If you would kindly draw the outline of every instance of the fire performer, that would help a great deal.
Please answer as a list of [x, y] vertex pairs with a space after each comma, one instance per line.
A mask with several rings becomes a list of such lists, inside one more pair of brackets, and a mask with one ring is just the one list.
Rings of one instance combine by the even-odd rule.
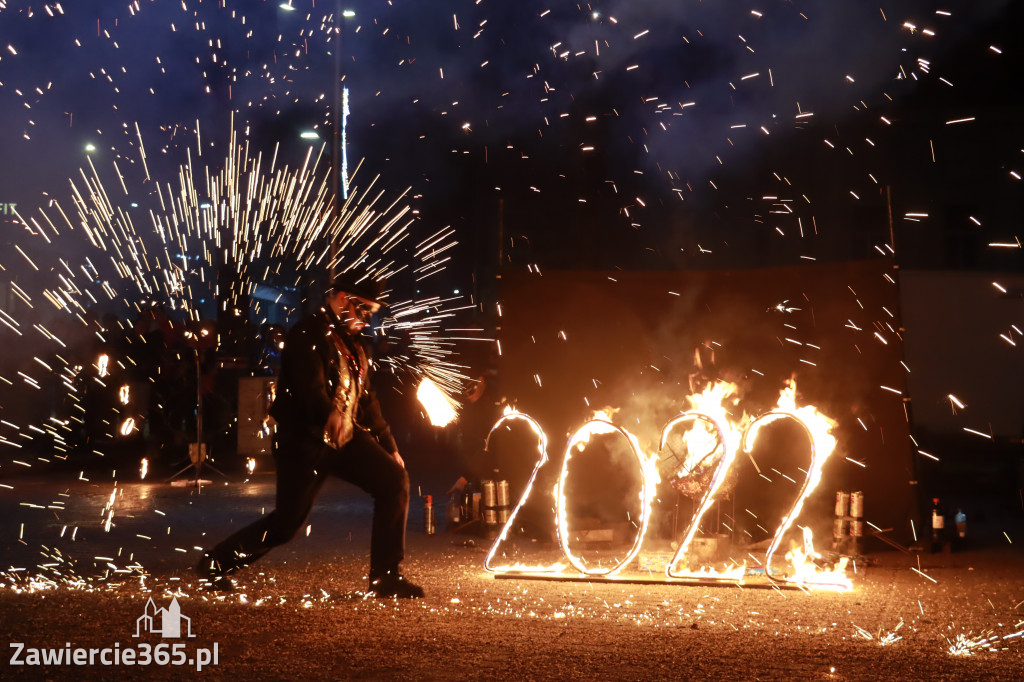
[[336, 277], [321, 309], [299, 322], [287, 335], [281, 359], [281, 371], [271, 415], [279, 423], [272, 448], [277, 467], [276, 510], [242, 529], [205, 553], [196, 568], [212, 590], [229, 591], [234, 587], [228, 575], [260, 558], [273, 547], [288, 542], [305, 523], [316, 498], [329, 473], [360, 487], [374, 497], [370, 558], [369, 591], [377, 597], [422, 598], [424, 590], [402, 576], [398, 567], [404, 557], [405, 535], [409, 501], [409, 477], [370, 383], [371, 364], [361, 333], [381, 304], [381, 283], [359, 271], [350, 270]]

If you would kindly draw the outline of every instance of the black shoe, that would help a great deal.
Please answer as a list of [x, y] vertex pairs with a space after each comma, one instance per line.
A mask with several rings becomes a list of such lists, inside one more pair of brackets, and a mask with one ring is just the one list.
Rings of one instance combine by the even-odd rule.
[[195, 567], [195, 571], [200, 577], [200, 589], [216, 592], [227, 593], [234, 592], [235, 587], [233, 581], [228, 578], [219, 561], [216, 560], [205, 553]]
[[388, 572], [375, 578], [371, 577], [368, 591], [377, 598], [424, 598], [424, 592], [421, 587], [409, 581], [403, 576], [396, 572]]

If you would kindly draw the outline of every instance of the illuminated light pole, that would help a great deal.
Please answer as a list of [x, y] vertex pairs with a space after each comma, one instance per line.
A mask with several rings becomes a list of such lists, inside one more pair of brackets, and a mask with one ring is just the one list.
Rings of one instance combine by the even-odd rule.
[[[340, 218], [342, 202], [348, 199], [348, 176], [346, 128], [349, 110], [348, 105], [348, 87], [341, 87], [341, 35], [344, 29], [344, 20], [355, 16], [354, 10], [341, 10], [341, 0], [337, 0], [334, 18], [335, 22], [333, 40], [334, 63], [333, 84], [333, 101], [331, 121], [332, 136], [331, 165], [331, 190], [334, 197], [332, 207], [335, 220]], [[329, 277], [333, 282], [338, 255], [337, 244], [332, 240], [330, 247], [330, 268]]]

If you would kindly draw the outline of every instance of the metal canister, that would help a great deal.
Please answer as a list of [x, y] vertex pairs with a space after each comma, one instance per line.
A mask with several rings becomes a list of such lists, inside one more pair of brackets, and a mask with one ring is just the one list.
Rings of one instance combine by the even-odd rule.
[[835, 512], [835, 517], [847, 517], [850, 504], [850, 494], [846, 492], [840, 491], [836, 493]]
[[426, 534], [431, 535], [435, 534], [435, 522], [433, 504], [433, 500], [431, 495], [425, 495], [424, 516], [424, 529]]
[[496, 485], [496, 493], [497, 519], [498, 523], [504, 525], [508, 520], [511, 512], [510, 503], [510, 494], [509, 485], [507, 480], [499, 480]]
[[491, 480], [485, 480], [481, 482], [482, 494], [482, 514], [485, 524], [494, 525], [498, 523], [497, 504], [497, 486], [495, 481]]
[[834, 520], [833, 539], [837, 541], [845, 539], [846, 534], [846, 530], [848, 522], [846, 518], [836, 518]]
[[861, 519], [864, 515], [864, 499], [862, 491], [855, 491], [850, 494], [850, 510], [849, 515], [855, 519]]
[[853, 519], [850, 523], [850, 537], [859, 539], [863, 537], [863, 521], [859, 519]]
[[497, 489], [496, 482], [492, 480], [484, 480], [481, 482], [482, 496], [482, 503], [484, 507], [493, 507], [497, 506]]

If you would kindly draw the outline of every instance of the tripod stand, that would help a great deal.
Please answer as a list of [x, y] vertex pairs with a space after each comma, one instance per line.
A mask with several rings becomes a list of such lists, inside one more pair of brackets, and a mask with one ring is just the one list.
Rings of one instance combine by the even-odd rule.
[[195, 351], [196, 377], [197, 387], [196, 442], [189, 443], [189, 463], [183, 468], [171, 476], [167, 481], [172, 481], [190, 469], [194, 469], [194, 483], [197, 487], [201, 485], [201, 473], [204, 465], [226, 479], [228, 478], [224, 473], [206, 461], [208, 459], [206, 445], [203, 441], [203, 424], [202, 373], [200, 347], [196, 346]]

